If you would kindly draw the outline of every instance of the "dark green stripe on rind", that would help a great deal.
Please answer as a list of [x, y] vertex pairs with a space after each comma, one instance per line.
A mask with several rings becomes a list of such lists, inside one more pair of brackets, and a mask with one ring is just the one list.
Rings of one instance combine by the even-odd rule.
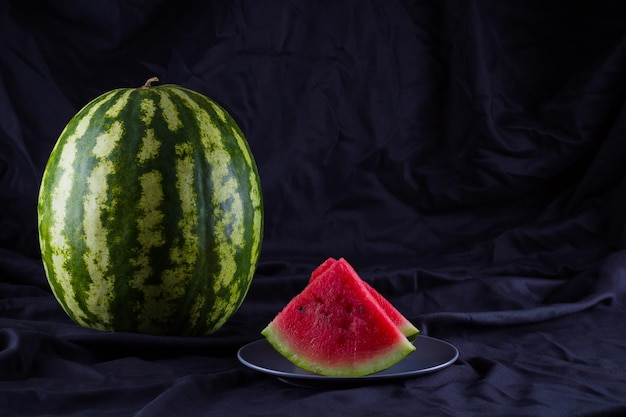
[[[225, 111], [199, 94], [171, 86], [146, 89], [119, 90], [93, 101], [69, 123], [52, 155], [41, 187], [39, 207], [42, 256], [53, 291], [68, 314], [81, 324], [102, 329], [178, 334], [207, 334], [217, 329], [241, 304], [249, 287], [260, 250], [262, 231], [262, 203], [258, 173], [247, 144], [235, 123]], [[181, 198], [176, 184], [185, 184], [199, 196], [211, 196], [216, 192], [210, 178], [216, 167], [211, 165], [212, 153], [220, 146], [228, 150], [233, 159], [228, 165], [225, 180], [239, 180], [232, 196], [225, 199], [217, 214], [241, 205], [241, 221], [233, 225], [225, 240], [215, 242], [217, 220], [213, 213], [215, 202], [201, 198]], [[65, 207], [65, 219], [54, 221], [60, 214], [54, 210], [54, 201], [59, 198], [58, 180], [63, 178], [64, 167], [59, 159], [66, 141], [72, 137], [82, 116], [100, 102], [104, 104], [89, 116], [90, 125], [85, 134], [76, 138], [78, 159], [71, 166], [76, 169]], [[218, 248], [228, 248], [234, 255], [235, 269], [229, 279], [217, 285], [211, 277], [218, 277], [223, 268]], [[191, 144], [205, 129], [197, 122], [203, 118], [216, 123], [222, 138], [214, 138], [200, 146]], [[104, 173], [108, 187], [100, 197], [93, 197], [94, 185], [87, 180], [97, 167]], [[142, 189], [160, 180], [162, 185], [161, 198], [141, 198]], [[99, 134], [112, 128], [121, 133], [116, 146], [109, 147]], [[64, 239], [67, 253], [62, 267], [52, 261], [54, 251], [65, 250], [55, 246]], [[236, 228], [245, 228], [244, 239], [235, 246], [228, 238]], [[162, 105], [179, 108], [178, 119], [163, 112]], [[196, 213], [195, 219], [187, 215], [188, 226], [180, 224], [185, 208]], [[61, 239], [54, 242], [50, 231], [59, 231], [60, 224], [64, 226]], [[158, 152], [147, 150], [146, 142], [159, 143]], [[194, 102], [201, 108], [192, 111], [184, 109]], [[90, 227], [83, 227], [84, 218], [91, 218]], [[64, 270], [72, 271], [72, 276], [61, 276]], [[129, 102], [117, 102], [127, 94]], [[186, 273], [193, 277], [178, 282]], [[71, 281], [71, 286], [61, 285], [63, 281]], [[140, 245], [139, 240], [152, 243]]]
[[[215, 103], [200, 95], [190, 90], [180, 90], [182, 100], [192, 100], [206, 112], [209, 120], [216, 124], [222, 139], [217, 143], [208, 144], [207, 151], [209, 155], [228, 150], [236, 154], [235, 150], [239, 150], [240, 154], [238, 163], [227, 165], [228, 171], [222, 178], [222, 184], [213, 184], [213, 188], [222, 185], [227, 188], [227, 182], [235, 181], [239, 183], [233, 190], [233, 194], [223, 201], [214, 203], [213, 207], [220, 207], [220, 212], [227, 215], [221, 220], [226, 223], [225, 228], [240, 228], [246, 225], [254, 225], [254, 215], [262, 219], [262, 208], [257, 170], [246, 142], [244, 149], [233, 133], [233, 127], [238, 130], [237, 126], [227, 113]], [[229, 238], [236, 236], [235, 230], [225, 235], [226, 241], [212, 245], [213, 253], [212, 259], [224, 259], [223, 255], [215, 251], [219, 248], [234, 248], [234, 275], [242, 278], [231, 283], [227, 282], [215, 286], [218, 300], [229, 300], [232, 305], [240, 305], [245, 295], [254, 271], [254, 265], [259, 256], [262, 228], [262, 223], [251, 228], [252, 238], [247, 238], [246, 233], [242, 235], [240, 243]], [[237, 224], [228, 225], [228, 213], [237, 213], [242, 215]], [[214, 304], [206, 306], [210, 310], [205, 314], [214, 315], [222, 306]], [[210, 171], [217, 170], [215, 164], [209, 163]], [[216, 227], [221, 222], [213, 221], [210, 226]], [[196, 111], [195, 114], [201, 118], [202, 112]], [[198, 124], [203, 124], [203, 120], [198, 120]], [[256, 194], [251, 198], [250, 192]], [[217, 234], [217, 230], [213, 230], [213, 234]]]
[[[85, 242], [81, 239], [72, 239], [67, 236], [80, 236], [82, 228], [78, 219], [82, 218], [82, 206], [68, 203], [81, 200], [80, 188], [74, 186], [85, 181], [86, 174], [91, 170], [85, 163], [77, 163], [75, 157], [85, 141], [89, 140], [90, 133], [87, 122], [91, 119], [91, 113], [118, 92], [111, 92], [94, 100], [77, 114], [68, 124], [61, 136], [65, 139], [58, 141], [48, 161], [41, 187], [38, 207], [40, 239], [42, 248], [42, 256], [53, 292], [68, 315], [81, 324], [85, 325], [93, 320], [93, 316], [84, 310], [80, 280], [73, 280], [75, 276], [86, 276], [81, 269], [83, 263], [76, 260], [76, 254], [81, 253]], [[68, 270], [76, 270], [72, 277], [63, 272]], [[66, 183], [66, 187], [60, 187], [59, 183]], [[61, 216], [61, 211], [66, 211], [66, 216]]]

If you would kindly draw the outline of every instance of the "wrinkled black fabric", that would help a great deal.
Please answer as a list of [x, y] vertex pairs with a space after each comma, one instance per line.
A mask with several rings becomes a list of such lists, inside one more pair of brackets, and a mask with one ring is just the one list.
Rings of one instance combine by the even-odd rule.
[[[275, 0], [265, 1], [0, 1], [0, 416], [320, 416], [626, 416], [626, 228], [626, 3], [615, 1], [590, 2], [389, 0], [335, 1]], [[237, 314], [215, 335], [199, 339], [98, 332], [77, 326], [67, 318], [50, 292], [41, 263], [37, 238], [36, 202], [40, 180], [49, 154], [66, 122], [88, 101], [113, 88], [139, 86], [151, 77], [197, 90], [221, 103], [241, 126], [257, 161], [264, 195], [265, 221], [263, 251], [249, 294]], [[235, 357], [239, 347], [261, 337], [259, 331], [306, 284], [310, 271], [329, 256], [344, 257], [426, 335], [448, 340], [460, 349], [460, 359], [446, 370], [414, 378], [337, 390], [315, 390], [295, 387], [241, 366]]]

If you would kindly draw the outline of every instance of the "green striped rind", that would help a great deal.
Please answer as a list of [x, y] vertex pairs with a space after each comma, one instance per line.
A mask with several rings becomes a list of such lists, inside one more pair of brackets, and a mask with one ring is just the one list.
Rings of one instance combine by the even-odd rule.
[[114, 90], [99, 97], [83, 108], [67, 125], [52, 152], [42, 180], [38, 204], [40, 245], [45, 269], [54, 294], [68, 315], [82, 325], [104, 330], [167, 334], [204, 335], [217, 330], [239, 307], [248, 291], [260, 252], [263, 224], [262, 196], [256, 164], [242, 132], [225, 110], [203, 95], [178, 86], [164, 85], [156, 87]]

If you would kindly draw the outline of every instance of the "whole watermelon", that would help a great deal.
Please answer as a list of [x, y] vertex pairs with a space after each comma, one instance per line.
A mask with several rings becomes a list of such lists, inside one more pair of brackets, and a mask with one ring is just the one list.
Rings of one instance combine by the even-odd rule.
[[43, 177], [38, 200], [39, 239], [45, 271], [55, 297], [69, 316], [80, 325], [103, 330], [172, 335], [207, 335], [219, 329], [241, 305], [249, 288], [260, 252], [263, 228], [263, 208], [260, 181], [255, 161], [245, 138], [235, 121], [214, 101], [194, 91], [175, 85], [152, 86], [155, 77], [142, 87], [119, 89], [105, 93], [88, 104], [73, 117], [61, 134], [49, 158]]

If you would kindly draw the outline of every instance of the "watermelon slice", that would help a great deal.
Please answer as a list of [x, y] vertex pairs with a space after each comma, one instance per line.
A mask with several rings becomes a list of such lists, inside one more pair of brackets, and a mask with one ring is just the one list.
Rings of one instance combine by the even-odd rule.
[[362, 284], [346, 261], [332, 263], [311, 281], [300, 294], [296, 295], [262, 332], [270, 344], [280, 353], [294, 364], [306, 370], [323, 375], [334, 376], [359, 376], [371, 374], [390, 367], [415, 350], [415, 346], [406, 338], [368, 290]]
[[332, 265], [337, 262], [344, 263], [347, 269], [355, 278], [357, 280], [362, 283], [382, 308], [405, 336], [411, 341], [415, 340], [420, 331], [394, 307], [391, 303], [372, 287], [367, 282], [363, 281], [345, 259], [342, 258], [338, 260], [331, 257], [325, 261], [312, 272], [309, 282], [311, 282], [328, 269]]

